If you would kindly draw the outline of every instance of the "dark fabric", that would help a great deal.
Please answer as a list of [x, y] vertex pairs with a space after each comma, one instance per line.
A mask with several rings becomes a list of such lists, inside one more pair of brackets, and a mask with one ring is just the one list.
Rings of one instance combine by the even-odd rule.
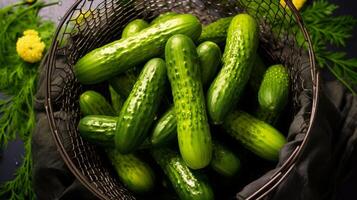
[[[318, 108], [316, 119], [313, 124], [311, 134], [301, 155], [290, 173], [271, 195], [266, 199], [283, 200], [300, 200], [333, 199], [339, 186], [352, 171], [351, 163], [356, 161], [357, 157], [355, 148], [357, 139], [357, 132], [356, 128], [357, 118], [357, 98], [348, 93], [339, 83], [334, 81], [324, 83], [320, 91]], [[39, 200], [46, 199], [96, 199], [87, 189], [83, 187], [69, 171], [58, 152], [50, 131], [50, 129], [46, 115], [44, 104], [46, 85], [45, 76], [46, 72], [43, 68], [40, 75], [38, 90], [35, 101], [35, 106], [37, 113], [37, 124], [32, 143], [33, 161], [33, 173], [34, 189]], [[295, 117], [290, 127], [288, 138], [288, 143], [281, 152], [280, 159], [278, 166], [279, 168], [293, 150], [303, 139], [309, 114], [308, 112], [311, 101], [308, 97], [308, 91], [301, 94], [299, 98], [301, 109]], [[237, 199], [243, 199], [256, 191], [259, 187], [267, 182], [269, 178], [276, 170], [271, 170], [259, 179], [247, 185], [242, 191], [237, 194]], [[55, 114], [59, 119], [68, 117], [63, 113], [57, 112]], [[59, 57], [57, 65], [61, 65], [63, 59]], [[58, 82], [59, 87], [64, 83]], [[51, 97], [56, 100], [56, 95]], [[60, 91], [57, 95], [61, 95]]]
[[[32, 140], [33, 175], [33, 186], [38, 200], [50, 200], [55, 199], [61, 200], [84, 199], [89, 200], [97, 198], [79, 182], [69, 170], [65, 164], [58, 151], [54, 140], [51, 134], [48, 120], [46, 115], [45, 106], [46, 82], [45, 77], [46, 73], [45, 69], [42, 69], [39, 76], [38, 90], [35, 99], [36, 118], [37, 122], [34, 134]], [[54, 116], [58, 119], [66, 119], [66, 113], [56, 112]], [[63, 61], [60, 57], [57, 61], [60, 66]], [[64, 83], [58, 82], [58, 86]], [[65, 148], [68, 148], [66, 144], [64, 144]], [[60, 80], [52, 80], [56, 82]], [[59, 97], [61, 93], [57, 93]], [[53, 97], [51, 98], [55, 99], [57, 98]]]
[[[331, 81], [323, 84], [319, 96], [319, 100], [317, 116], [313, 124], [311, 134], [299, 158], [289, 174], [271, 195], [265, 199], [284, 200], [309, 200], [338, 199], [336, 188], [339, 188], [346, 178], [353, 170], [351, 167], [356, 160], [357, 153], [355, 149], [357, 140], [357, 97], [354, 97], [349, 93], [336, 81]], [[310, 102], [305, 93], [299, 97], [302, 107], [290, 127], [288, 139], [288, 143], [281, 151], [278, 167], [280, 167], [287, 158], [304, 137], [302, 132], [305, 121], [306, 109], [310, 106]], [[237, 199], [244, 199], [255, 192], [258, 188], [265, 184], [276, 169], [270, 171], [260, 178], [246, 186], [242, 191], [237, 194]]]

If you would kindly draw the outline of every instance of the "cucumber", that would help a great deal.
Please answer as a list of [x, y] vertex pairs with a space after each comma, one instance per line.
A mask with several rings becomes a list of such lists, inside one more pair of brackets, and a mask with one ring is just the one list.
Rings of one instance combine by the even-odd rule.
[[[219, 47], [215, 43], [207, 41], [203, 43], [197, 47], [197, 53], [200, 61], [201, 71], [201, 76], [203, 87], [205, 87], [213, 79], [217, 72], [218, 68], [221, 63], [221, 51]], [[167, 111], [157, 122], [153, 130], [151, 137], [151, 143], [155, 146], [160, 146], [168, 144], [172, 140], [177, 137], [177, 124], [176, 120], [174, 107], [170, 107]]]
[[100, 115], [88, 115], [81, 119], [78, 126], [79, 132], [82, 137], [83, 138], [88, 141], [106, 148], [112, 148], [115, 146], [114, 143], [114, 139], [116, 127], [116, 123], [117, 119], [116, 117]]
[[225, 42], [227, 37], [227, 32], [230, 24], [233, 18], [234, 17], [225, 17], [227, 18], [222, 18], [208, 25], [203, 27], [201, 36], [200, 37], [198, 40], [198, 43], [201, 43], [205, 41], [210, 41], [220, 44]]
[[236, 139], [241, 142], [242, 145], [263, 159], [275, 161], [278, 159], [279, 152], [280, 150], [286, 142], [285, 138], [280, 132], [270, 125], [244, 112], [240, 111], [236, 111], [228, 115], [223, 125], [224, 129], [232, 136]]
[[262, 120], [268, 123], [273, 125], [276, 121], [279, 115], [282, 111], [286, 105], [288, 101], [289, 90], [290, 80], [288, 70], [284, 66], [279, 64], [280, 65], [274, 65], [268, 68], [265, 74], [261, 85], [258, 94], [259, 108], [257, 112], [257, 117]]
[[147, 62], [140, 74], [138, 80], [135, 84], [133, 89], [124, 104], [118, 118], [115, 136], [115, 145], [117, 150], [123, 154], [132, 152], [140, 146], [147, 136], [148, 130], [155, 117], [155, 114], [159, 107], [161, 98], [165, 89], [166, 75], [166, 69], [165, 62], [159, 58], [154, 58]]
[[130, 190], [134, 192], [139, 194], [146, 193], [152, 191], [155, 185], [155, 175], [153, 171], [149, 165], [141, 160], [139, 158], [132, 154], [123, 155], [118, 152], [114, 150], [107, 150], [107, 154], [113, 165], [122, 183]]
[[177, 125], [174, 106], [173, 108], [172, 106], [166, 113], [164, 113], [162, 117], [158, 120], [153, 129], [152, 134], [150, 138], [150, 141], [153, 146], [162, 146], [167, 144], [171, 141], [177, 137]]
[[241, 94], [248, 80], [253, 67], [255, 57], [258, 45], [258, 27], [256, 21], [250, 15], [244, 14], [240, 14], [234, 17], [229, 27], [225, 51], [223, 57], [223, 66], [219, 73], [209, 88], [207, 96], [207, 108], [210, 116], [214, 124], [221, 124], [228, 113], [228, 112], [232, 110], [238, 101]]
[[122, 33], [122, 38], [127, 38], [132, 36], [138, 33], [142, 30], [150, 26], [149, 25], [146, 21], [145, 21], [141, 19], [136, 19], [127, 24]]
[[237, 174], [240, 168], [240, 161], [238, 157], [231, 151], [227, 148], [220, 144], [221, 143], [214, 142], [213, 145], [213, 155], [212, 160], [210, 165], [212, 169], [223, 176], [228, 177], [232, 177]]
[[260, 86], [264, 76], [265, 72], [267, 68], [264, 63], [260, 56], [258, 55], [257, 55], [253, 69], [250, 77], [248, 83], [250, 87], [254, 92], [254, 94], [258, 93]]
[[161, 14], [153, 20], [150, 24], [151, 25], [155, 24], [160, 23], [170, 18], [170, 17], [178, 15], [178, 13], [174, 12], [165, 12], [167, 13], [163, 13]]
[[81, 58], [74, 66], [74, 72], [78, 80], [83, 84], [93, 84], [101, 82], [111, 78], [149, 59], [162, 54], [165, 44], [170, 37], [176, 34], [183, 34], [188, 36], [195, 40], [200, 36], [202, 28], [200, 21], [194, 16], [190, 14], [179, 14], [166, 20], [161, 23], [155, 24], [143, 30], [134, 36], [115, 41], [104, 46], [93, 50]]
[[86, 91], [80, 95], [79, 103], [81, 112], [84, 116], [89, 115], [108, 115], [112, 116], [116, 115], [116, 113], [112, 107], [106, 99], [100, 93], [93, 91]]
[[123, 105], [124, 101], [124, 99], [114, 90], [112, 86], [109, 86], [109, 90], [111, 95], [112, 106], [116, 113], [119, 114], [120, 111]]
[[180, 34], [170, 38], [167, 43], [165, 49], [165, 56], [167, 64], [167, 70], [169, 79], [171, 86], [174, 102], [174, 106], [177, 123], [177, 129], [180, 152], [187, 165], [193, 169], [198, 169], [203, 168], [209, 164], [212, 156], [212, 145], [209, 125], [206, 113], [206, 108], [202, 84], [201, 82], [199, 61], [196, 48], [193, 42], [189, 37]]
[[209, 83], [211, 83], [218, 71], [218, 69], [221, 63], [222, 55], [221, 51], [219, 47], [216, 43], [208, 41], [204, 42], [197, 47], [197, 52], [200, 62], [201, 70], [201, 77], [202, 83], [204, 87]]
[[181, 157], [175, 152], [171, 150], [166, 148], [160, 149], [155, 149], [151, 152], [155, 160], [160, 166], [166, 175], [169, 179], [174, 189], [178, 195], [181, 200], [213, 200], [214, 196], [213, 191], [211, 187], [205, 179], [205, 177], [197, 171], [190, 170]]

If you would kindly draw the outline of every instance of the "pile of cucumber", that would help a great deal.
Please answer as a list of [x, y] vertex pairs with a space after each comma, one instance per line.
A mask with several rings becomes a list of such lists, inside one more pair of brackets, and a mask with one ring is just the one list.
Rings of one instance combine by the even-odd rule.
[[[79, 103], [83, 117], [79, 123], [78, 129], [83, 138], [104, 148], [120, 179], [130, 190], [138, 194], [145, 194], [153, 190], [159, 184], [154, 167], [160, 168], [179, 198], [185, 200], [193, 199], [202, 200], [214, 199], [213, 191], [205, 174], [205, 168], [210, 168], [225, 178], [234, 177], [240, 169], [240, 160], [231, 148], [214, 139], [222, 133], [211, 131], [218, 126], [227, 133], [227, 138], [234, 138], [243, 146], [261, 158], [271, 161], [277, 161], [280, 149], [286, 142], [285, 137], [273, 126], [287, 103], [289, 92], [289, 73], [283, 65], [275, 65], [266, 69], [257, 52], [259, 37], [259, 27], [254, 18], [247, 14], [239, 14], [233, 17], [224, 18], [203, 27], [197, 17], [190, 14], [180, 14], [169, 12], [160, 15], [150, 23], [140, 19], [130, 22], [125, 28], [120, 39], [90, 52], [81, 58], [73, 68], [79, 82], [85, 85], [95, 84], [107, 81], [111, 97], [111, 103], [101, 94], [95, 91], [87, 90], [80, 96]], [[247, 84], [256, 92], [257, 105], [256, 112], [250, 114], [236, 108]], [[148, 157], [156, 162], [150, 163]]]

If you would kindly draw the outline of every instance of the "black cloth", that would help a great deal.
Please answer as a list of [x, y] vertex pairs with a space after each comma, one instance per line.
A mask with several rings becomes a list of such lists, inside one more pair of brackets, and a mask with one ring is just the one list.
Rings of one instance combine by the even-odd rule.
[[[336, 81], [331, 81], [323, 83], [320, 91], [317, 115], [312, 127], [312, 131], [306, 145], [292, 170], [289, 174], [277, 188], [267, 199], [282, 200], [302, 200], [331, 199], [336, 198], [336, 190], [341, 184], [353, 169], [351, 163], [355, 162], [357, 158], [355, 149], [357, 138], [357, 132], [356, 128], [357, 120], [357, 97], [354, 97], [347, 91]], [[97, 199], [87, 189], [83, 187], [67, 168], [58, 151], [51, 134], [46, 114], [44, 102], [46, 89], [46, 81], [45, 79], [46, 71], [43, 67], [40, 74], [38, 89], [35, 100], [37, 115], [37, 125], [32, 141], [33, 163], [33, 175], [34, 189], [38, 199]], [[302, 93], [299, 98], [301, 105], [301, 109], [295, 117], [290, 127], [288, 138], [288, 144], [282, 149], [278, 166], [282, 164], [294, 148], [304, 137], [304, 126], [309, 115], [308, 110], [311, 102], [307, 95]], [[235, 196], [239, 199], [243, 199], [256, 191], [256, 189], [267, 181], [270, 175], [276, 171], [276, 169], [270, 171], [259, 179], [249, 184]], [[55, 115], [61, 117], [64, 113], [56, 112]], [[61, 58], [57, 62], [61, 63]]]

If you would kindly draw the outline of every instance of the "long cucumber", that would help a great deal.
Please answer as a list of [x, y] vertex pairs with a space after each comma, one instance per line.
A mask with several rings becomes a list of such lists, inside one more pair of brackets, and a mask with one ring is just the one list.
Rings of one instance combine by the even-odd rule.
[[164, 50], [165, 44], [170, 37], [176, 34], [184, 34], [195, 40], [200, 36], [202, 28], [200, 21], [194, 16], [190, 14], [179, 14], [160, 23], [155, 24], [130, 37], [115, 41], [104, 46], [91, 51], [80, 59], [74, 66], [74, 71], [77, 79], [83, 84], [95, 84], [109, 79], [149, 59], [162, 54]]
[[168, 40], [165, 49], [165, 56], [167, 64], [167, 70], [174, 100], [174, 106], [177, 123], [177, 129], [179, 145], [181, 154], [187, 165], [193, 169], [199, 169], [208, 165], [211, 159], [212, 153], [212, 145], [210, 131], [206, 111], [205, 101], [201, 79], [199, 61], [196, 48], [192, 40], [188, 37], [184, 35], [175, 35]]

